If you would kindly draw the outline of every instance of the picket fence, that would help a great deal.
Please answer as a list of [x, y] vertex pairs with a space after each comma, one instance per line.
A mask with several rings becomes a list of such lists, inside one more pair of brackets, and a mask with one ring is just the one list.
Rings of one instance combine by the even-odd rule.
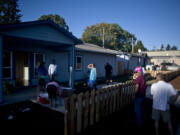
[[81, 132], [85, 130], [88, 126], [92, 126], [94, 124], [98, 122], [105, 117], [112, 114], [113, 113], [120, 110], [123, 107], [133, 102], [133, 97], [135, 89], [135, 86], [133, 82], [128, 82], [130, 83], [116, 84], [117, 85], [106, 87], [108, 88], [99, 89], [96, 91], [87, 92], [83, 93], [75, 94], [65, 99], [65, 103], [64, 124], [64, 135], [73, 135]]

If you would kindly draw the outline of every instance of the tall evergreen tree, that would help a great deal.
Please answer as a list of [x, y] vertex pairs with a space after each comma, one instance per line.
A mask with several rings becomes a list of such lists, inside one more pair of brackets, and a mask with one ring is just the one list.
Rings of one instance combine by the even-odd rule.
[[166, 50], [164, 48], [164, 45], [162, 43], [160, 50], [162, 51]]
[[171, 46], [168, 44], [167, 43], [166, 51], [171, 50]]
[[23, 16], [20, 13], [20, 9], [18, 7], [18, 0], [0, 0], [0, 24], [10, 24], [19, 23], [21, 22], [20, 18]]

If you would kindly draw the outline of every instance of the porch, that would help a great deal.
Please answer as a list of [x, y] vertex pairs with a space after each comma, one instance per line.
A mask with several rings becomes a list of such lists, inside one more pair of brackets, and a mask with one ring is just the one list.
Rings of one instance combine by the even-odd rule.
[[43, 61], [43, 62], [47, 63], [45, 64], [47, 70], [49, 64], [51, 64], [52, 59], [56, 59], [57, 66], [61, 67], [61, 72], [58, 71], [57, 80], [61, 81], [65, 79], [69, 82], [69, 87], [74, 87], [74, 47], [76, 43], [81, 43], [81, 41], [79, 40], [70, 33], [66, 31], [54, 23], [50, 21], [35, 21], [33, 22], [26, 22], [18, 24], [6, 25], [0, 26], [0, 103], [3, 103], [4, 98], [3, 81], [11, 84], [17, 88], [26, 88], [30, 86], [37, 86], [37, 75], [36, 71], [39, 63]]

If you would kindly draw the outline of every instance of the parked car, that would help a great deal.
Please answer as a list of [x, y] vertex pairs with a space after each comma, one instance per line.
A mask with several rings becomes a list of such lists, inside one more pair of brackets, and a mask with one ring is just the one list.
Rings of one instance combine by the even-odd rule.
[[174, 63], [162, 63], [161, 65], [165, 64], [167, 69], [167, 70], [171, 71], [180, 69], [180, 66]]

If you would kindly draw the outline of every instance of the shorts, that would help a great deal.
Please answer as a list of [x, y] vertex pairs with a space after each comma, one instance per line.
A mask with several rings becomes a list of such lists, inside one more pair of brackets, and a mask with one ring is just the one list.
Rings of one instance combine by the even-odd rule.
[[96, 89], [95, 81], [93, 80], [89, 80], [88, 84], [91, 89]]
[[48, 85], [47, 88], [48, 95], [50, 99], [56, 99], [57, 90], [56, 86], [52, 85]]
[[161, 116], [163, 120], [166, 124], [167, 123], [171, 122], [171, 115], [170, 110], [163, 111], [154, 109], [152, 109], [152, 119], [155, 120], [160, 120], [160, 118]]

